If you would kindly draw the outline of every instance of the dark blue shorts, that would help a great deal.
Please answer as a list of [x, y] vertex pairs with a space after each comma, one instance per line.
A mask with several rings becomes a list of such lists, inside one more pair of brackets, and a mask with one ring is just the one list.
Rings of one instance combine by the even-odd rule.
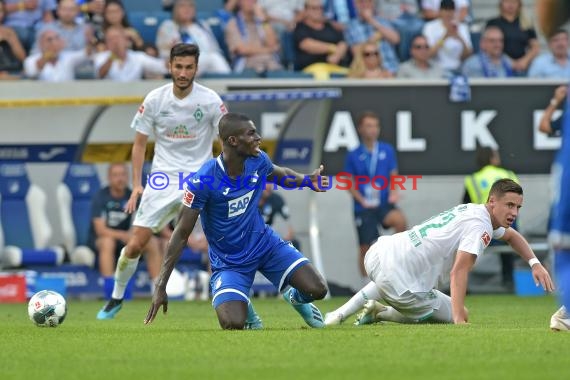
[[[292, 275], [297, 269], [310, 262], [295, 248], [291, 244], [281, 240], [272, 250], [260, 258], [257, 268], [280, 292], [287, 286]], [[224, 268], [213, 271], [210, 282], [213, 297], [212, 304], [216, 309], [222, 303], [230, 301], [238, 301], [249, 302], [249, 296], [256, 272], [256, 269], [250, 266], [246, 269], [236, 268]]]
[[384, 220], [390, 211], [391, 211], [397, 208], [392, 204], [384, 204], [376, 208], [368, 209], [355, 213], [355, 222], [357, 230], [359, 243], [361, 245], [371, 245], [379, 236], [378, 225], [385, 227]]

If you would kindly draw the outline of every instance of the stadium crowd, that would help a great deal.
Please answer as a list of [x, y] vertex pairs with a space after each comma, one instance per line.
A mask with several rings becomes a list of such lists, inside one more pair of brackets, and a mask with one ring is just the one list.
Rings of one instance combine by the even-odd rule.
[[149, 1], [89, 0], [0, 0], [0, 78], [57, 81], [80, 79], [104, 79], [119, 81], [162, 78], [168, 75], [166, 61], [171, 47], [177, 42], [195, 42], [201, 49], [199, 77], [281, 77], [326, 79], [332, 77], [371, 78], [444, 78], [459, 74], [469, 77], [504, 78], [511, 77], [568, 78], [570, 71], [568, 33], [561, 28], [548, 38], [546, 47], [542, 49], [531, 19], [526, 15], [522, 0], [497, 0], [497, 16], [487, 20], [474, 20], [471, 0], [288, 0], [219, 0], [219, 9], [212, 9], [212, 3], [198, 0], [162, 0], [162, 8], [142, 13], [136, 7]]

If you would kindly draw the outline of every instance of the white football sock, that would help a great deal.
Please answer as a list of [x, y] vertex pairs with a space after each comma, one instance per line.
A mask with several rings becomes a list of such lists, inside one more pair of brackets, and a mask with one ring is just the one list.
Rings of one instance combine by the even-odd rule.
[[348, 301], [343, 305], [333, 312], [336, 313], [341, 313], [343, 320], [344, 320], [355, 313], [363, 308], [365, 304], [368, 300], [376, 300], [380, 299], [380, 294], [374, 282], [370, 282], [360, 290]]
[[125, 252], [125, 247], [122, 248], [120, 256], [118, 260], [116, 269], [115, 274], [115, 282], [112, 295], [112, 298], [117, 299], [123, 299], [126, 288], [129, 281], [135, 272], [140, 258], [140, 256], [136, 258], [132, 259], [126, 257]]

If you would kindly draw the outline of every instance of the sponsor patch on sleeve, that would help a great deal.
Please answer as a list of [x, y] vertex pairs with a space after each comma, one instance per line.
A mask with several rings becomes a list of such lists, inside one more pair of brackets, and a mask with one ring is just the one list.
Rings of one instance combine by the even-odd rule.
[[224, 114], [228, 113], [227, 109], [224, 103], [223, 102], [220, 106], [220, 110], [222, 114]]
[[192, 204], [195, 196], [192, 192], [187, 189], [186, 188], [184, 193], [183, 200], [183, 204], [188, 207], [190, 207]]
[[138, 113], [140, 114], [143, 114], [144, 112], [144, 106], [142, 103], [138, 109]]
[[485, 248], [486, 247], [490, 244], [491, 239], [490, 235], [486, 232], [485, 231], [481, 237], [481, 239]]

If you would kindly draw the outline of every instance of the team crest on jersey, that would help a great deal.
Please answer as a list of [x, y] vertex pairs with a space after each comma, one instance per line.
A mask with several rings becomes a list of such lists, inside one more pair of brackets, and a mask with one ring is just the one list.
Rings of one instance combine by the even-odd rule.
[[186, 188], [184, 193], [183, 200], [183, 204], [186, 206], [190, 207], [192, 204], [195, 196], [192, 192], [187, 189]]
[[198, 107], [193, 114], [193, 115], [196, 120], [196, 121], [200, 122], [201, 120], [204, 116], [204, 114], [200, 107]]
[[228, 201], [228, 218], [236, 217], [246, 212], [248, 206], [250, 203], [253, 196], [254, 190], [252, 190], [240, 197]]
[[484, 245], [484, 247], [487, 247], [489, 244], [491, 240], [491, 239], [490, 235], [486, 232], [483, 232], [485, 233], [481, 236], [481, 239]]

